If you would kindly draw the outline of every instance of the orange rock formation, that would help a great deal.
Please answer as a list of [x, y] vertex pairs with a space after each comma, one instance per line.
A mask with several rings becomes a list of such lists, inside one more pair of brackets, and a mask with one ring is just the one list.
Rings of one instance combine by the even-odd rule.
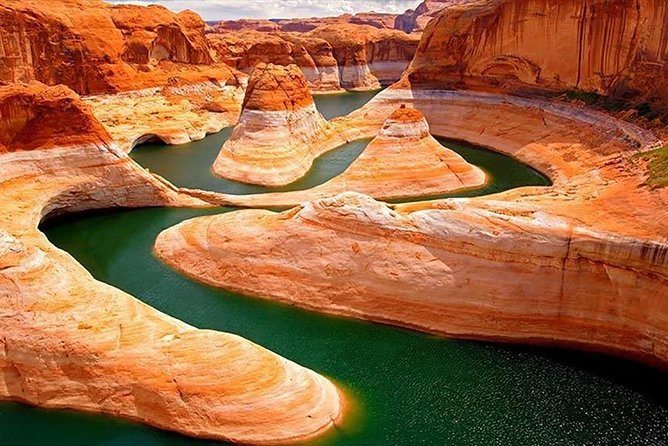
[[120, 290], [97, 281], [70, 256], [52, 245], [37, 228], [44, 215], [116, 206], [131, 207], [163, 205], [200, 206], [204, 204], [145, 171], [124, 154], [76, 95], [64, 87], [29, 86], [0, 87], [0, 194], [4, 198], [0, 212], [0, 344], [0, 399], [20, 401], [45, 408], [66, 408], [115, 415], [194, 436], [256, 444], [290, 443], [308, 439], [331, 427], [341, 412], [341, 402], [336, 387], [324, 378], [235, 335], [195, 328], [154, 310]]
[[81, 94], [106, 93], [141, 89], [163, 85], [168, 78], [177, 75], [195, 83], [215, 79], [224, 81], [235, 76], [225, 65], [214, 66], [204, 34], [204, 22], [195, 14], [189, 11], [175, 14], [161, 6], [142, 7], [131, 5], [112, 6], [99, 0], [5, 0], [0, 7], [0, 21], [3, 31], [0, 35], [0, 82], [14, 82], [36, 80], [50, 85], [64, 84]]
[[229, 203], [249, 207], [261, 207], [294, 206], [307, 201], [336, 195], [343, 192], [352, 191], [366, 194], [377, 199], [420, 198], [484, 185], [487, 177], [482, 170], [468, 163], [456, 153], [444, 147], [430, 135], [428, 125], [422, 113], [415, 109], [400, 107], [391, 114], [382, 127], [377, 137], [372, 140], [361, 155], [341, 174], [321, 185], [307, 190], [290, 192], [226, 197]]
[[369, 26], [357, 25], [331, 25], [318, 28], [308, 33], [309, 36], [320, 38], [329, 42], [333, 49], [333, 54], [339, 66], [342, 87], [349, 90], [379, 89], [381, 85], [387, 85], [397, 80], [402, 74], [412, 59], [419, 43], [419, 36], [405, 34], [401, 31], [378, 29]]
[[378, 89], [382, 85], [387, 85], [398, 80], [412, 59], [420, 37], [389, 29], [378, 29], [371, 26], [342, 23], [341, 24], [320, 26], [306, 33], [287, 32], [267, 33], [248, 31], [213, 33], [207, 34], [215, 59], [237, 69], [248, 72], [258, 63], [271, 63], [279, 65], [295, 64], [303, 70], [312, 90], [319, 92], [337, 91], [343, 88], [351, 90], [361, 90]]
[[424, 0], [415, 10], [411, 9], [402, 14], [397, 16], [393, 28], [401, 30], [407, 33], [416, 32], [423, 32], [429, 22], [442, 10], [448, 6], [470, 3], [477, 0]]
[[156, 242], [156, 252], [167, 264], [200, 281], [247, 294], [269, 298], [316, 310], [385, 322], [450, 336], [539, 343], [583, 348], [633, 357], [664, 367], [668, 366], [668, 235], [664, 222], [668, 220], [668, 189], [652, 189], [645, 185], [646, 167], [632, 156], [660, 143], [649, 132], [602, 114], [564, 104], [483, 93], [389, 89], [346, 121], [368, 135], [398, 103], [408, 103], [424, 112], [434, 132], [494, 148], [543, 170], [555, 181], [549, 188], [523, 188], [490, 197], [455, 199], [391, 207], [352, 193], [314, 201], [280, 214], [253, 210], [191, 220], [163, 232]]
[[427, 28], [406, 81], [414, 86], [491, 89], [513, 92], [583, 90], [616, 97], [632, 103], [649, 103], [663, 113], [668, 113], [668, 43], [666, 36], [668, 17], [668, 3], [658, 0], [525, 0], [476, 0], [444, 8]]
[[307, 172], [315, 158], [322, 152], [313, 142], [324, 135], [328, 125], [316, 109], [304, 75], [298, 67], [291, 65], [287, 67], [270, 64], [259, 64], [252, 72], [239, 121], [230, 138], [223, 146], [213, 166], [213, 171], [219, 176], [243, 182], [275, 186], [288, 184], [298, 179]]

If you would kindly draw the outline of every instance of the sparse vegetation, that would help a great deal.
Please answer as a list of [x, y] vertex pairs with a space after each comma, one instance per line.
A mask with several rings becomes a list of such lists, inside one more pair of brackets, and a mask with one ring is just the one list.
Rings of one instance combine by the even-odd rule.
[[653, 188], [662, 188], [668, 186], [668, 145], [664, 146], [664, 147], [651, 151], [639, 154], [635, 158], [647, 161], [648, 177], [646, 184]]

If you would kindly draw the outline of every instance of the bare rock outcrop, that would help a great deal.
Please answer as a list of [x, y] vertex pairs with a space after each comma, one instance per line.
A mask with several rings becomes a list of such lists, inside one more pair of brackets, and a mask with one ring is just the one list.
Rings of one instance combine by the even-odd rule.
[[426, 0], [419, 4], [417, 8], [408, 10], [404, 13], [397, 16], [394, 24], [394, 28], [408, 33], [415, 32], [423, 32], [430, 21], [443, 9], [448, 6], [469, 3], [477, 0]]
[[[43, 216], [97, 208], [169, 205], [198, 206], [206, 205], [140, 168], [121, 150], [73, 92], [63, 87], [48, 87], [36, 84], [0, 87], [0, 135], [0, 197], [0, 332], [0, 399], [19, 401], [46, 408], [73, 409], [122, 417], [193, 436], [249, 444], [275, 444], [307, 440], [331, 428], [341, 413], [341, 398], [335, 386], [326, 379], [251, 342], [234, 335], [192, 327], [149, 307], [122, 291], [97, 281], [69, 255], [53, 246], [37, 228]], [[29, 145], [28, 133], [37, 138]]]
[[252, 72], [244, 100], [242, 113], [230, 138], [223, 146], [213, 166], [214, 173], [226, 178], [249, 183], [276, 186], [288, 184], [298, 179], [306, 173], [314, 160], [320, 153], [314, 142], [323, 136], [328, 126], [326, 121], [317, 110], [302, 71], [295, 64], [286, 67], [272, 64], [259, 64]]
[[615, 97], [634, 105], [647, 104], [665, 115], [668, 92], [668, 3], [658, 0], [477, 0], [448, 6], [442, 10], [427, 28], [405, 81], [415, 87], [470, 88], [512, 92], [558, 92], [577, 90]]
[[215, 79], [224, 81], [234, 77], [234, 72], [222, 64], [215, 68], [204, 33], [204, 22], [194, 12], [186, 11], [176, 14], [161, 6], [142, 7], [131, 5], [114, 6], [99, 0], [6, 0], [0, 7], [0, 22], [3, 31], [0, 35], [0, 82], [25, 82], [36, 80], [49, 85], [64, 84], [80, 94], [110, 93], [154, 87], [164, 84], [169, 77], [178, 76], [197, 82]]
[[306, 190], [241, 196], [237, 197], [227, 196], [229, 203], [249, 207], [285, 207], [298, 205], [307, 201], [336, 195], [348, 191], [362, 193], [381, 200], [428, 197], [464, 189], [469, 189], [481, 186], [486, 183], [486, 174], [479, 168], [470, 164], [455, 152], [443, 146], [431, 136], [429, 128], [424, 116], [419, 110], [400, 106], [385, 121], [377, 136], [369, 143], [362, 153], [343, 173], [320, 185]]
[[156, 252], [167, 264], [200, 281], [246, 294], [282, 301], [314, 310], [368, 319], [456, 337], [547, 344], [607, 352], [638, 359], [662, 367], [668, 367], [668, 233], [666, 229], [668, 189], [648, 186], [646, 162], [634, 155], [656, 148], [661, 142], [648, 131], [603, 114], [567, 104], [481, 92], [400, 90], [395, 88], [384, 91], [361, 110], [344, 119], [349, 126], [357, 126], [364, 134], [382, 127], [382, 118], [402, 102], [424, 111], [432, 131], [497, 149], [547, 173], [555, 184], [550, 187], [527, 187], [487, 197], [453, 199], [389, 206], [355, 193], [317, 199], [280, 214], [256, 209], [187, 221], [162, 233], [156, 242]]

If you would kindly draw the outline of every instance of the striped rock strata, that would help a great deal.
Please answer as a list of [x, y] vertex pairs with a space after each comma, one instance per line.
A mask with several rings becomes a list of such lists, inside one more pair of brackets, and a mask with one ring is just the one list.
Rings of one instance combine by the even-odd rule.
[[68, 254], [54, 247], [37, 228], [43, 216], [96, 208], [168, 205], [205, 205], [156, 177], [149, 175], [124, 154], [73, 92], [65, 87], [14, 86], [0, 88], [0, 252], [0, 399], [19, 401], [46, 408], [67, 408], [119, 416], [193, 436], [257, 444], [290, 443], [312, 437], [331, 427], [341, 412], [341, 401], [335, 386], [326, 379], [238, 336], [195, 328], [152, 309], [126, 293], [97, 281]]
[[294, 64], [286, 67], [269, 64], [259, 64], [251, 75], [245, 97], [241, 116], [230, 138], [223, 146], [213, 166], [214, 173], [222, 177], [248, 183], [276, 186], [286, 185], [298, 179], [308, 171], [314, 159], [324, 150], [313, 142], [324, 137], [329, 124], [317, 111], [303, 73]]
[[385, 122], [377, 137], [371, 141], [360, 156], [341, 174], [321, 185], [310, 189], [300, 191], [240, 196], [227, 196], [227, 202], [249, 207], [274, 207], [293, 206], [307, 201], [351, 191], [362, 193], [383, 200], [432, 196], [483, 185], [486, 180], [486, 175], [481, 169], [468, 163], [455, 152], [443, 146], [430, 135], [428, 124], [420, 111], [402, 106], [393, 112]]
[[488, 197], [452, 199], [391, 207], [354, 193], [313, 201], [280, 214], [257, 209], [189, 220], [165, 231], [156, 240], [155, 251], [164, 262], [189, 276], [212, 285], [321, 311], [379, 321], [457, 337], [569, 346], [624, 355], [664, 367], [668, 366], [668, 235], [668, 189], [652, 189], [646, 185], [647, 166], [633, 155], [656, 147], [660, 142], [652, 135], [632, 125], [592, 111], [563, 104], [485, 93], [401, 90], [390, 89], [346, 120], [369, 130], [401, 102], [423, 110], [434, 133], [470, 141], [511, 155], [549, 174], [555, 184], [551, 187], [527, 187]]
[[178, 77], [169, 79], [165, 86], [115, 94], [88, 96], [83, 99], [91, 108], [93, 113], [124, 151], [128, 152], [137, 145], [150, 141], [158, 140], [168, 144], [182, 144], [201, 139], [208, 134], [217, 132], [236, 123], [240, 114], [244, 91], [241, 85], [226, 85], [225, 81], [211, 79], [205, 82], [190, 83]]

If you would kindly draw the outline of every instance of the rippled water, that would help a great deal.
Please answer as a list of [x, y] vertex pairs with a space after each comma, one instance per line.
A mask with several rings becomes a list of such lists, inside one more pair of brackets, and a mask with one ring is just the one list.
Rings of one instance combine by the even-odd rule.
[[[51, 241], [77, 258], [96, 278], [124, 290], [164, 312], [201, 328], [215, 329], [238, 334], [335, 380], [354, 399], [355, 411], [347, 416], [343, 427], [313, 444], [327, 445], [668, 445], [668, 393], [665, 374], [632, 363], [591, 354], [450, 340], [381, 325], [322, 315], [263, 300], [239, 296], [193, 282], [169, 270], [151, 255], [153, 242], [160, 231], [193, 216], [228, 212], [234, 209], [195, 210], [159, 208], [121, 211], [73, 217], [49, 224], [44, 230]], [[194, 439], [105, 416], [36, 409], [13, 403], [0, 404], [0, 445], [61, 445], [168, 446], [221, 444]], [[508, 157], [462, 143], [444, 141], [470, 161], [486, 169], [494, 181], [476, 193], [487, 193], [519, 186], [548, 184], [546, 179], [537, 172]], [[204, 160], [184, 165], [187, 160], [178, 153], [182, 147], [169, 147], [151, 162], [136, 158], [158, 172], [162, 164], [178, 166], [164, 176], [185, 187], [207, 180], [201, 170]], [[213, 135], [202, 142], [202, 153], [219, 138], [225, 135]], [[318, 167], [310, 174], [321, 175]], [[328, 162], [322, 168], [332, 169]]]

